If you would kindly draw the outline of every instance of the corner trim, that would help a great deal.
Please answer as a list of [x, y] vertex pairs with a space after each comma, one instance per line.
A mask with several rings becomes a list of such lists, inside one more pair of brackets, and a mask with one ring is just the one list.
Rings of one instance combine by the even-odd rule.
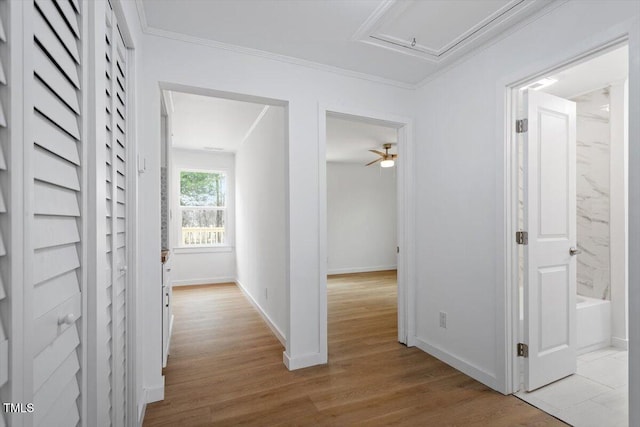
[[297, 357], [292, 357], [285, 351], [283, 354], [283, 362], [287, 368], [290, 371], [327, 363], [327, 356], [320, 353], [316, 353], [308, 354]]
[[499, 389], [497, 382], [497, 378], [484, 370], [466, 361], [451, 354], [436, 346], [432, 345], [421, 339], [416, 337], [415, 340], [416, 346], [420, 349], [465, 374], [489, 387], [494, 390], [504, 393], [504, 390]]
[[247, 299], [258, 312], [276, 337], [286, 349], [286, 340], [285, 335], [278, 327], [248, 291], [241, 283], [238, 279], [233, 280], [242, 292]]

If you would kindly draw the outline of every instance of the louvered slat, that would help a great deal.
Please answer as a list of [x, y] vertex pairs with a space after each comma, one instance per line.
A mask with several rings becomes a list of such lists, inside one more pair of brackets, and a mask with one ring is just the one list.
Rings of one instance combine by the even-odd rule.
[[76, 88], [80, 88], [80, 80], [77, 67], [77, 63], [69, 53], [40, 13], [34, 13], [34, 25], [36, 42], [42, 46], [44, 51], [50, 56], [52, 60], [63, 72], [66, 77], [73, 83]]
[[59, 11], [55, 4], [50, 0], [35, 0], [36, 8], [40, 10], [44, 18], [58, 38], [62, 42], [63, 46], [70, 56], [74, 59], [76, 63], [80, 63], [80, 58], [75, 35], [67, 23], [65, 18]]
[[62, 187], [68, 189], [78, 191], [80, 190], [80, 184], [76, 165], [65, 160], [48, 151], [36, 147], [34, 151], [34, 165], [35, 179]]
[[[54, 343], [42, 351], [34, 358], [33, 381], [34, 390], [39, 391], [44, 382], [57, 370], [67, 357], [75, 353], [75, 349], [79, 344], [79, 335], [76, 326], [73, 325], [61, 334]], [[36, 391], [36, 399], [38, 393]]]
[[74, 271], [70, 271], [51, 280], [47, 286], [38, 286], [35, 291], [34, 298], [34, 317], [38, 318], [78, 293], [80, 288], [77, 275]]
[[40, 215], [34, 219], [34, 248], [39, 249], [79, 242], [80, 236], [76, 219], [74, 217], [60, 216], [48, 216]]
[[35, 320], [35, 332], [33, 336], [33, 347], [34, 355], [38, 354], [53, 342], [55, 341], [59, 333], [72, 326], [66, 324], [58, 325], [58, 319], [70, 313], [81, 313], [81, 297], [79, 293], [76, 293], [51, 310]]
[[[83, 238], [79, 228], [84, 215], [80, 202], [83, 197], [81, 146], [84, 141], [82, 133], [81, 100], [82, 58], [80, 3], [67, 0], [29, 0], [33, 5], [33, 40], [32, 51], [33, 77], [27, 82], [33, 82], [32, 99], [33, 115], [29, 122], [31, 126], [29, 133], [33, 138], [30, 160], [32, 174], [33, 214], [26, 225], [30, 228], [33, 266], [30, 273], [33, 289], [33, 330], [31, 350], [33, 354], [33, 401], [39, 403], [34, 418], [35, 426], [76, 426], [80, 420], [79, 402], [82, 373], [79, 356], [80, 340], [78, 319], [82, 319], [82, 282]], [[72, 313], [75, 320], [59, 324], [59, 320]]]
[[75, 12], [71, 6], [68, 0], [55, 0], [56, 4], [61, 11], [67, 24], [68, 24], [71, 29], [76, 37], [79, 38], [80, 34], [78, 24], [75, 18]]
[[77, 140], [42, 116], [37, 114], [33, 121], [33, 128], [34, 142], [38, 145], [46, 149], [72, 163], [76, 165], [80, 165], [79, 152], [78, 154]]
[[38, 397], [33, 403], [39, 409], [34, 414], [34, 419], [36, 426], [42, 422], [42, 418], [50, 411], [57, 398], [60, 394], [60, 385], [65, 383], [70, 378], [76, 375], [80, 368], [77, 357], [70, 355], [41, 387]]
[[73, 377], [60, 392], [55, 401], [51, 406], [51, 410], [36, 423], [36, 426], [60, 426], [64, 425], [75, 426], [79, 420], [79, 414], [77, 408], [76, 400], [80, 393], [78, 383]]
[[40, 181], [36, 181], [34, 185], [34, 196], [35, 194], [34, 210], [36, 214], [47, 215], [53, 215], [80, 216], [80, 210], [78, 204], [77, 195], [76, 191], [67, 189]]
[[48, 58], [41, 48], [36, 47], [34, 57], [35, 69], [38, 76], [65, 104], [77, 114], [81, 113], [75, 87], [64, 76], [56, 67], [54, 63]]
[[44, 249], [36, 250], [35, 253], [33, 271], [34, 283], [39, 284], [62, 274], [76, 269], [80, 266], [80, 262], [75, 244], [72, 244]]

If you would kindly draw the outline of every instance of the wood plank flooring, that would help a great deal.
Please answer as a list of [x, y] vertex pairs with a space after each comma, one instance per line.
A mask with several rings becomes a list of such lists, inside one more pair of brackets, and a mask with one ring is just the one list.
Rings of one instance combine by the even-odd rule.
[[396, 282], [395, 271], [334, 276], [330, 277], [328, 285], [329, 334], [329, 365], [288, 372], [282, 363], [282, 346], [236, 286], [232, 284], [173, 288], [175, 319], [170, 358], [166, 370], [165, 400], [147, 406], [144, 426], [252, 425], [260, 426], [299, 425], [346, 426], [350, 425], [465, 426], [561, 426], [565, 424], [514, 397], [501, 395], [416, 348], [407, 348], [397, 342], [396, 319]]

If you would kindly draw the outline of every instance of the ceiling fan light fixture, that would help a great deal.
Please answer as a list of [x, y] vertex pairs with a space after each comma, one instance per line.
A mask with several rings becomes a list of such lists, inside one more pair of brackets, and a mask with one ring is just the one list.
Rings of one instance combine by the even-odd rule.
[[390, 159], [387, 159], [380, 162], [380, 166], [383, 168], [386, 168], [393, 167], [395, 163], [394, 160]]

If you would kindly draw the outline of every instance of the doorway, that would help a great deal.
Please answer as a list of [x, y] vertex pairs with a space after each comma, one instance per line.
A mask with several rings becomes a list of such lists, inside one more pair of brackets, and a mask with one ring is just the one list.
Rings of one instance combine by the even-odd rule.
[[[386, 153], [384, 146], [378, 147], [374, 145], [368, 148], [386, 154], [397, 154], [394, 164], [397, 196], [396, 222], [390, 226], [396, 228], [397, 286], [397, 341], [410, 346], [414, 345], [415, 327], [413, 320], [414, 307], [408, 301], [414, 301], [411, 270], [414, 243], [412, 238], [413, 218], [410, 214], [412, 203], [411, 196], [414, 182], [409, 178], [412, 172], [412, 136], [412, 119], [358, 109], [321, 106], [319, 113], [319, 150], [320, 208], [320, 248], [319, 255], [320, 273], [321, 353], [327, 355], [327, 274], [329, 270], [328, 236], [327, 141], [327, 123], [331, 120], [342, 120], [394, 129], [397, 134], [396, 146], [392, 145], [388, 147]], [[369, 151], [371, 158], [362, 164], [362, 169], [366, 163], [378, 160], [378, 154]], [[381, 168], [378, 164], [387, 158], [383, 158], [368, 167]]]
[[203, 286], [211, 295], [231, 285], [237, 287], [257, 311], [278, 340], [285, 346], [288, 333], [288, 227], [287, 205], [288, 191], [286, 155], [288, 142], [286, 121], [288, 112], [286, 102], [270, 99], [162, 83], [161, 92], [166, 112], [164, 149], [161, 157], [162, 225], [161, 235], [165, 252], [163, 256], [163, 354], [165, 363], [171, 364], [170, 346], [172, 330], [180, 330], [181, 322], [188, 320], [183, 311], [177, 310], [174, 317], [173, 291], [182, 286]]
[[518, 286], [516, 341], [514, 345], [520, 356], [514, 366], [514, 378], [517, 382], [518, 397], [573, 425], [623, 425], [628, 419], [628, 281], [627, 277], [628, 207], [628, 49], [626, 44], [612, 46], [569, 66], [515, 87], [512, 91], [516, 121], [517, 205], [515, 209], [517, 255], [513, 256]]

